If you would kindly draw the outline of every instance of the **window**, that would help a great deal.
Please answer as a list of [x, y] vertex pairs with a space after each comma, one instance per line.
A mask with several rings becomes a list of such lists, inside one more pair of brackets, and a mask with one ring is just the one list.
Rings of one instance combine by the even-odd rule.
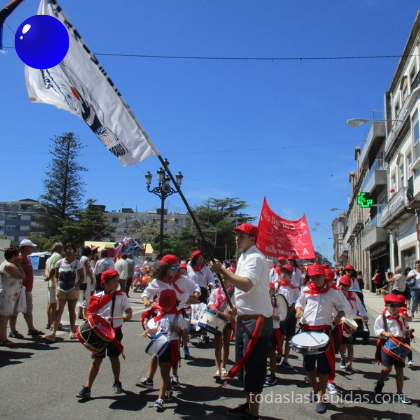
[[16, 230], [16, 226], [14, 225], [7, 225], [6, 228], [7, 231], [12, 231]]
[[404, 163], [402, 163], [399, 167], [400, 183], [400, 188], [403, 188], [404, 186]]
[[27, 215], [22, 215], [20, 219], [23, 220], [27, 220], [25, 221], [30, 220], [31, 220], [31, 216]]
[[394, 113], [396, 118], [398, 117], [400, 110], [400, 103], [398, 100], [397, 103], [395, 105], [394, 109]]
[[406, 158], [407, 176], [409, 179], [412, 175], [412, 167], [411, 169], [412, 161], [412, 156], [411, 152], [409, 152]]
[[112, 218], [112, 223], [116, 223], [120, 220], [118, 218]]
[[408, 86], [409, 85], [405, 84], [402, 91], [403, 99], [403, 103], [405, 103], [408, 97]]
[[416, 110], [412, 118], [412, 128], [413, 142], [414, 146], [419, 140], [420, 136], [419, 124], [418, 111]]
[[415, 65], [414, 65], [410, 72], [410, 79], [411, 93], [413, 90], [413, 84], [416, 77], [416, 69]]
[[17, 220], [17, 216], [15, 215], [7, 215], [7, 219], [10, 220]]
[[396, 173], [394, 172], [391, 177], [391, 189], [397, 190], [396, 189]]
[[30, 230], [30, 226], [27, 226], [23, 225], [21, 226], [20, 227], [20, 231], [28, 231]]

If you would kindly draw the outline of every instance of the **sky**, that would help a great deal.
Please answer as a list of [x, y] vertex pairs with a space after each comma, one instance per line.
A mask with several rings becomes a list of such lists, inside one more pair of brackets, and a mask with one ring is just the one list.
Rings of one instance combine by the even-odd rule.
[[[184, 176], [182, 190], [190, 205], [198, 205], [208, 198], [236, 197], [247, 202], [246, 213], [259, 217], [264, 197], [273, 211], [283, 218], [296, 220], [306, 213], [315, 250], [333, 259], [331, 222], [338, 212], [330, 212], [330, 208], [347, 209], [350, 190], [349, 171], [355, 171], [354, 149], [364, 143], [368, 127], [351, 128], [345, 123], [348, 118], [371, 118], [375, 110], [383, 110], [385, 93], [389, 87], [418, 11], [419, 3], [413, 0], [262, 0], [148, 0], [60, 0], [59, 4], [88, 46], [94, 53], [129, 105], [162, 156], [168, 159], [174, 176], [180, 170]], [[0, 201], [12, 201], [27, 198], [37, 199], [43, 192], [43, 181], [50, 158], [48, 151], [51, 137], [73, 131], [85, 146], [79, 162], [89, 169], [84, 175], [86, 199], [91, 197], [111, 211], [129, 207], [139, 211], [153, 211], [160, 206], [160, 199], [147, 191], [144, 176], [148, 170], [155, 176], [152, 186], [157, 185], [156, 172], [161, 165], [155, 155], [135, 165], [124, 167], [105, 148], [81, 119], [51, 105], [29, 103], [24, 77], [24, 65], [14, 50], [14, 33], [23, 21], [36, 13], [39, 1], [25, 0], [8, 19], [3, 29], [3, 42], [7, 54], [0, 54]], [[170, 212], [186, 212], [179, 195], [175, 194], [167, 199], [166, 206]], [[181, 57], [210, 57], [219, 59], [125, 57], [118, 54]], [[374, 56], [398, 56], [389, 58], [344, 59], [341, 57], [370, 57]], [[255, 60], [255, 58], [277, 58], [272, 60]]]

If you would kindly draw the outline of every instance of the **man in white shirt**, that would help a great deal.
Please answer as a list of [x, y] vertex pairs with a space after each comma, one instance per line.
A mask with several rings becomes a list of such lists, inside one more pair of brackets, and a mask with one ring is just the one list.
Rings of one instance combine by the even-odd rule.
[[122, 253], [121, 257], [115, 264], [115, 269], [118, 271], [119, 275], [120, 290], [126, 292], [126, 286], [128, 275], [128, 264], [127, 260], [128, 256], [126, 253]]
[[[266, 362], [273, 323], [272, 314], [272, 309], [269, 292], [269, 271], [268, 264], [263, 254], [257, 249], [256, 245], [258, 234], [258, 228], [250, 223], [245, 223], [235, 228], [237, 248], [242, 252], [237, 264], [236, 274], [226, 270], [218, 260], [210, 264], [211, 271], [224, 275], [235, 288], [235, 299], [236, 307], [229, 310], [232, 315], [238, 315], [237, 319], [235, 340], [236, 362], [235, 366], [229, 371], [228, 376], [232, 378], [239, 372], [239, 379], [243, 381], [247, 401], [238, 407], [227, 411], [228, 415], [235, 416], [248, 415], [247, 419], [258, 419], [260, 395], [264, 385], [267, 367]], [[247, 348], [252, 348], [248, 357], [243, 357], [246, 352]]]

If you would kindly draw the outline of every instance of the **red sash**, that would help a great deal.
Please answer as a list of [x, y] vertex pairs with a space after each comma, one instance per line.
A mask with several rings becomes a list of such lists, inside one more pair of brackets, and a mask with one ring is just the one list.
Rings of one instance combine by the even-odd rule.
[[277, 345], [277, 349], [279, 353], [280, 354], [282, 350], [282, 344], [281, 337], [282, 337], [280, 328], [273, 328], [273, 331], [275, 335]]
[[353, 304], [350, 302], [356, 302], [355, 293], [349, 291], [347, 295], [347, 299], [349, 302], [352, 309], [354, 309]]
[[[324, 353], [326, 357], [330, 370], [330, 372], [328, 376], [328, 380], [333, 382], [335, 378], [335, 346], [333, 336], [330, 339], [330, 346], [328, 350]], [[303, 324], [303, 331], [321, 331], [327, 334], [329, 333], [330, 327], [329, 325], [311, 326], [307, 324]]]
[[263, 329], [264, 321], [264, 316], [258, 315], [257, 322], [254, 331], [243, 356], [228, 372], [228, 377], [233, 378], [241, 371], [250, 355], [253, 349], [258, 341], [260, 336]]
[[181, 310], [180, 312], [176, 307], [173, 308], [169, 311], [165, 312], [163, 308], [161, 306], [157, 305], [155, 305], [154, 308], [155, 309], [159, 311], [159, 315], [153, 318], [154, 322], [156, 323], [166, 315], [169, 314], [182, 314]]
[[400, 329], [401, 329], [401, 333], [403, 333], [403, 323], [400, 318], [400, 316], [399, 314], [395, 316], [390, 315], [386, 315], [387, 310], [385, 309], [382, 313], [382, 315], [385, 315], [386, 319], [396, 320], [398, 324]]

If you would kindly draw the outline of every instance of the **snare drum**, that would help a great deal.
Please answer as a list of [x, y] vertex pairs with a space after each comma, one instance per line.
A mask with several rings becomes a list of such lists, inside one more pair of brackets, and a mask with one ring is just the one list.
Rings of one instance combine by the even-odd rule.
[[156, 359], [159, 359], [171, 343], [172, 342], [168, 341], [167, 336], [161, 333], [157, 333], [154, 337], [151, 337], [151, 341], [148, 345], [145, 350], [145, 352]]
[[408, 354], [411, 350], [411, 347], [407, 344], [398, 340], [397, 338], [393, 337], [392, 337], [384, 344], [383, 348], [384, 352], [390, 356], [391, 357], [399, 361], [404, 363], [406, 358]]
[[229, 321], [228, 317], [222, 314], [213, 311], [209, 309], [206, 309], [203, 314], [198, 325], [200, 327], [218, 336], [222, 335], [222, 331]]
[[324, 333], [317, 331], [306, 331], [293, 336], [290, 342], [292, 350], [303, 355], [314, 355], [321, 354], [328, 350], [330, 345], [330, 339], [328, 335]]
[[356, 321], [354, 321], [352, 317], [347, 316], [343, 316], [341, 319], [342, 322], [341, 322], [343, 330], [343, 336], [348, 338], [352, 337], [353, 333], [358, 329], [358, 325]]
[[95, 354], [99, 353], [106, 348], [108, 344], [114, 340], [115, 336], [115, 332], [111, 325], [102, 317], [96, 314], [93, 314], [88, 316], [86, 321], [77, 328], [76, 335], [80, 342], [90, 351]]

